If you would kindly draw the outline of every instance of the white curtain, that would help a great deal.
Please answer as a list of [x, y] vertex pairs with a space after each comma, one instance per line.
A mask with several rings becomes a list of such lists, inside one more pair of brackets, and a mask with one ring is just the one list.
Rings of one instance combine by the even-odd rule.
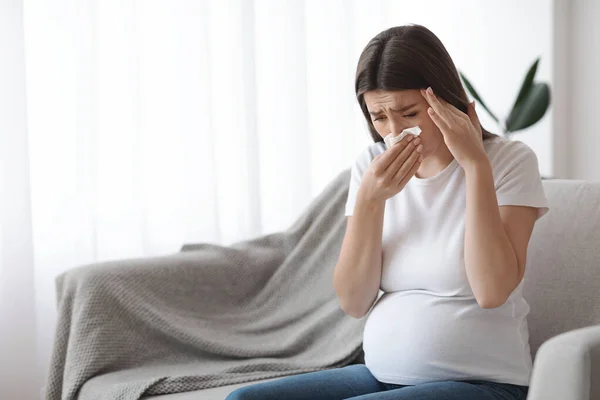
[[[344, 170], [370, 141], [353, 93], [355, 67], [360, 52], [370, 38], [387, 27], [412, 22], [424, 23], [440, 36], [457, 60], [476, 79], [488, 76], [490, 63], [481, 60], [486, 48], [465, 46], [473, 32], [495, 31], [483, 22], [499, 8], [516, 6], [499, 1], [487, 11], [476, 0], [463, 2], [462, 11], [447, 2], [312, 0], [307, 1], [253, 0], [0, 0], [0, 286], [0, 398], [36, 399], [46, 375], [55, 325], [54, 279], [58, 274], [75, 266], [102, 260], [157, 255], [178, 251], [184, 242], [230, 243], [286, 228], [335, 175]], [[515, 70], [514, 81], [517, 86], [524, 65]], [[456, 24], [452, 14], [474, 23]]]
[[28, 149], [26, 124], [25, 73], [22, 4], [18, 1], [5, 1], [0, 8], [0, 399], [29, 399], [36, 395], [35, 385], [39, 385], [41, 374], [36, 368], [34, 270], [34, 255], [32, 237], [31, 190], [29, 178]]

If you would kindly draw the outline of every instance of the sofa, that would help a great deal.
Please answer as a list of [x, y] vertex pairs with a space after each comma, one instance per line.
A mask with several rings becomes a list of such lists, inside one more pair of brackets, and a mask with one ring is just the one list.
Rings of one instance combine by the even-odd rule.
[[[550, 205], [550, 212], [537, 222], [529, 245], [524, 287], [524, 295], [531, 308], [528, 318], [531, 351], [534, 358], [534, 366], [530, 381], [529, 400], [581, 400], [600, 399], [600, 182], [550, 179], [543, 182]], [[279, 379], [274, 378], [183, 393], [145, 397], [152, 400], [222, 400], [235, 389], [251, 384]], [[362, 353], [353, 363], [364, 363]]]

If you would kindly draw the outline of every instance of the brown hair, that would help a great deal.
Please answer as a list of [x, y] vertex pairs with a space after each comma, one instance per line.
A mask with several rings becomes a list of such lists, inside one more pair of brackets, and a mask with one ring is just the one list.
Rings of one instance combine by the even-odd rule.
[[[430, 86], [436, 94], [466, 114], [469, 101], [453, 61], [442, 43], [433, 32], [421, 25], [412, 24], [390, 28], [380, 33], [370, 40], [360, 56], [356, 72], [355, 85], [356, 96], [368, 124], [369, 130], [374, 142], [384, 141], [373, 126], [364, 98], [364, 93], [373, 90], [384, 90], [389, 91], [415, 89], [425, 89]], [[483, 140], [498, 136], [489, 132], [482, 127]]]

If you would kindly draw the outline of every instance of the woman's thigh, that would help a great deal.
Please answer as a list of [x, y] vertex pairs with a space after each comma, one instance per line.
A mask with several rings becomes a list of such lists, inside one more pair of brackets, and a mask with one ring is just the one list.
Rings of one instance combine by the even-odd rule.
[[492, 382], [476, 381], [445, 381], [441, 382], [434, 382], [411, 386], [407, 386], [382, 392], [352, 397], [351, 400], [525, 400], [527, 393], [513, 385], [503, 384], [497, 384]]
[[226, 400], [278, 400], [282, 399], [291, 400], [340, 400], [348, 398], [386, 390], [385, 386], [374, 377], [363, 363], [337, 368], [318, 371], [285, 377], [277, 380], [249, 385], [235, 390], [228, 395]]

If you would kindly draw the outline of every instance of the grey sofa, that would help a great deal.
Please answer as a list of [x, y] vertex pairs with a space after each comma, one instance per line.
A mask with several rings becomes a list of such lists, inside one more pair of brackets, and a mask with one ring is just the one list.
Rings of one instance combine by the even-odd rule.
[[[544, 185], [550, 204], [551, 211], [537, 222], [529, 247], [525, 279], [524, 294], [531, 307], [528, 319], [531, 349], [534, 356], [534, 367], [530, 383], [529, 400], [579, 400], [600, 399], [600, 182], [590, 182], [570, 180], [545, 180]], [[280, 379], [275, 378], [184, 393], [149, 397], [145, 399], [160, 400], [222, 400], [232, 391], [245, 385]], [[363, 362], [360, 357], [355, 363]]]

